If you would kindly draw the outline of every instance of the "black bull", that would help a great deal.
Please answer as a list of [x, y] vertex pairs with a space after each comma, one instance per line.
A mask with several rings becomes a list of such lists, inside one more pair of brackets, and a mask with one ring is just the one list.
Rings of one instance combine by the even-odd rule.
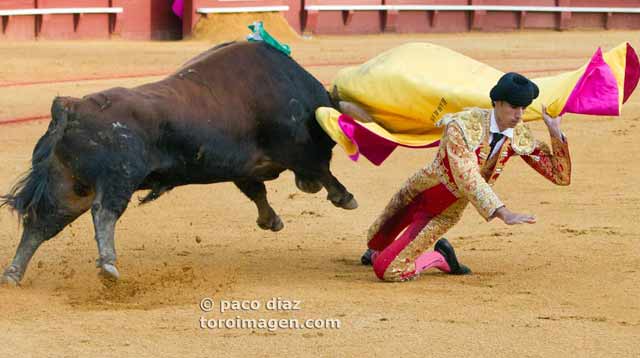
[[220, 45], [192, 59], [176, 72], [161, 81], [130, 89], [114, 88], [80, 98], [58, 97], [52, 103], [52, 118], [47, 131], [39, 140], [34, 149], [30, 171], [4, 196], [0, 197], [0, 206], [9, 205], [21, 218], [24, 230], [12, 264], [3, 272], [2, 281], [15, 284], [20, 282], [31, 258], [41, 244], [54, 236], [83, 213], [91, 209], [99, 255], [97, 262], [102, 278], [118, 279], [114, 241], [115, 224], [125, 210], [135, 190], [150, 189], [141, 202], [149, 202], [176, 186], [231, 181], [256, 204], [258, 211], [257, 223], [261, 228], [276, 231], [282, 229], [283, 223], [267, 201], [264, 181], [275, 179], [285, 169], [293, 170], [297, 187], [304, 192], [316, 192], [325, 187], [329, 200], [336, 206], [348, 209], [357, 208], [356, 200], [330, 172], [331, 150], [335, 143], [322, 131], [313, 114], [319, 106], [332, 106], [330, 97], [322, 85], [291, 58], [262, 43], [234, 43]]

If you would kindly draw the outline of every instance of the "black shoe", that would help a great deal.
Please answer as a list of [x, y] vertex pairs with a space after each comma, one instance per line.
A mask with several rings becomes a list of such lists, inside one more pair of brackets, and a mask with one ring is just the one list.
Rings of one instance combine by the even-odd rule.
[[372, 255], [375, 251], [371, 249], [367, 249], [361, 257], [361, 261], [362, 265], [372, 265]]
[[447, 239], [441, 238], [435, 245], [434, 250], [438, 252], [443, 255], [451, 270], [449, 274], [458, 275], [464, 275], [471, 274], [471, 270], [466, 266], [458, 262], [454, 249]]

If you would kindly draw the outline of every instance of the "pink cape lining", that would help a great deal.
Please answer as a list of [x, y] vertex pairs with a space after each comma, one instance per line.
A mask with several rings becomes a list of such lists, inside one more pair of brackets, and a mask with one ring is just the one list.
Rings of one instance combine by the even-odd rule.
[[626, 102], [635, 89], [637, 85], [640, 78], [640, 65], [638, 57], [635, 51], [628, 42], [627, 45], [625, 69], [625, 73], [624, 94], [623, 103], [627, 103]]
[[348, 115], [343, 114], [338, 118], [338, 123], [344, 134], [356, 145], [357, 149], [356, 153], [348, 156], [354, 161], [357, 161], [360, 153], [375, 165], [379, 166], [399, 145], [411, 148], [427, 148], [434, 147], [439, 145], [439, 140], [426, 145], [415, 147], [403, 145], [384, 138], [370, 131]]
[[598, 115], [619, 115], [619, 95], [617, 82], [611, 69], [602, 56], [602, 51], [599, 47], [584, 72], [574, 87], [563, 109], [560, 114], [568, 113]]

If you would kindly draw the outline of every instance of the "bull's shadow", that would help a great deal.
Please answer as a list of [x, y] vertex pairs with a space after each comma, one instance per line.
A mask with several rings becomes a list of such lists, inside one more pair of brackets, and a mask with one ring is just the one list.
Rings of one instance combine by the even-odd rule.
[[257, 224], [264, 229], [276, 231], [283, 229], [283, 223], [267, 201], [264, 181], [276, 179], [282, 171], [289, 169], [295, 173], [295, 183], [300, 190], [313, 193], [325, 188], [332, 204], [350, 210], [358, 207], [355, 199], [330, 172], [330, 160], [334, 143], [315, 120], [315, 110], [322, 106], [333, 106], [330, 96], [320, 82], [289, 57], [263, 43], [229, 43], [212, 48], [189, 61], [175, 73], [160, 81], [130, 89], [114, 88], [79, 98], [61, 97], [54, 99], [51, 110], [52, 118], [48, 129], [35, 146], [30, 170], [8, 193], [0, 198], [0, 206], [8, 205], [18, 213], [23, 223], [22, 237], [11, 265], [4, 271], [2, 282], [19, 284], [31, 258], [41, 244], [54, 236], [83, 213], [91, 209], [99, 255], [97, 262], [102, 277], [108, 280], [118, 280], [114, 239], [115, 224], [125, 210], [135, 191], [149, 189], [150, 193], [140, 201], [148, 203], [176, 186], [231, 181], [256, 204], [258, 211]]

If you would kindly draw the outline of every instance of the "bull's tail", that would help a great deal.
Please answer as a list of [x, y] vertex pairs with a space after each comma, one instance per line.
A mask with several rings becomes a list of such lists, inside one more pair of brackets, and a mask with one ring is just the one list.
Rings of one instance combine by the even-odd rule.
[[48, 187], [50, 184], [50, 163], [57, 142], [61, 139], [67, 124], [68, 116], [68, 111], [65, 107], [63, 98], [56, 98], [53, 102], [51, 110], [52, 119], [49, 125], [47, 132], [40, 138], [33, 151], [31, 167], [18, 181], [12, 188], [8, 194], [0, 196], [0, 207], [7, 205], [18, 214], [21, 219], [28, 215], [33, 219], [37, 219], [37, 213], [54, 207], [54, 200]]

